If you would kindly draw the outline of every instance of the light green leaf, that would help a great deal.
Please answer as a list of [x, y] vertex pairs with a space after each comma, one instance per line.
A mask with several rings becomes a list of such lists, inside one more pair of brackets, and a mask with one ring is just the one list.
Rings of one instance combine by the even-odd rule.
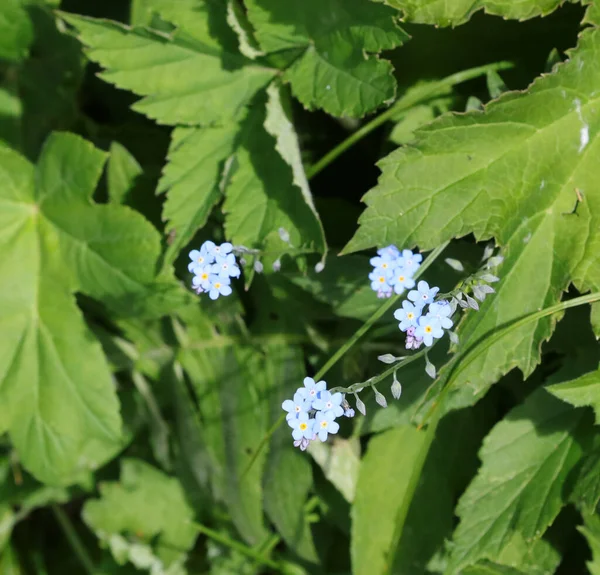
[[[452, 238], [474, 233], [477, 239], [496, 238], [507, 258], [495, 274], [501, 278], [496, 294], [486, 299], [479, 313], [470, 312], [460, 329], [461, 342], [480, 341], [498, 326], [557, 302], [572, 280], [580, 291], [600, 288], [600, 265], [595, 255], [600, 249], [600, 196], [597, 192], [596, 155], [600, 145], [596, 127], [600, 119], [600, 107], [596, 105], [600, 87], [600, 67], [596, 55], [600, 47], [600, 30], [586, 28], [567, 62], [557, 67], [555, 73], [539, 78], [526, 92], [508, 93], [488, 105], [485, 111], [445, 116], [419, 131], [417, 141], [391, 154], [380, 163], [383, 172], [378, 185], [364, 197], [368, 207], [360, 219], [361, 227], [344, 251], [348, 252], [389, 243], [409, 247], [417, 244], [424, 250]], [[471, 405], [500, 376], [517, 365], [527, 377], [539, 361], [541, 343], [549, 337], [557, 317], [526, 325], [497, 341], [457, 373], [451, 400], [452, 407]], [[584, 200], [572, 214], [581, 193]], [[579, 71], [583, 65], [587, 71], [584, 78]]]
[[[119, 482], [100, 484], [100, 498], [88, 501], [83, 508], [83, 519], [101, 540], [109, 544], [117, 562], [122, 563], [123, 557], [118, 549], [128, 554], [128, 558], [138, 566], [148, 568], [158, 561], [166, 567], [181, 562], [185, 557], [187, 551], [193, 546], [196, 536], [195, 528], [191, 524], [193, 513], [185, 499], [185, 495], [177, 479], [171, 478], [141, 460], [125, 458], [121, 460], [121, 477]], [[130, 545], [129, 540], [139, 542], [137, 549]], [[141, 552], [148, 557], [148, 562], [142, 560]]]
[[560, 399], [577, 407], [588, 406], [593, 407], [596, 417], [596, 424], [600, 423], [600, 369], [586, 374], [574, 380], [549, 386], [545, 389]]
[[396, 87], [390, 63], [373, 55], [399, 46], [409, 38], [394, 22], [394, 12], [386, 7], [360, 0], [290, 0], [284, 3], [274, 0], [248, 0], [246, 4], [250, 21], [254, 26], [259, 43], [266, 52], [294, 49], [301, 53], [283, 76], [290, 82], [294, 94], [309, 110], [318, 107], [333, 115], [360, 117], [394, 98]]
[[361, 463], [355, 499], [352, 509], [352, 535], [351, 540], [352, 572], [356, 575], [377, 575], [389, 572], [391, 559], [389, 556], [396, 544], [396, 518], [410, 484], [411, 478], [410, 470], [416, 460], [420, 458], [427, 439], [426, 434], [410, 426], [400, 426], [377, 436], [371, 440]]
[[326, 443], [312, 442], [309, 446], [308, 451], [322, 469], [325, 476], [340, 492], [348, 502], [352, 503], [355, 495], [360, 463], [360, 443], [358, 438], [346, 439], [336, 437]]
[[465, 568], [462, 572], [463, 575], [526, 575], [526, 573], [516, 568], [484, 560], [474, 565]]
[[0, 6], [0, 60], [3, 59], [18, 61], [24, 59], [27, 55], [29, 46], [33, 39], [33, 28], [26, 10], [20, 0], [3, 0]]
[[232, 154], [240, 126], [232, 122], [218, 127], [197, 128], [179, 127], [174, 130], [165, 168], [158, 186], [158, 192], [168, 192], [163, 211], [163, 218], [168, 221], [167, 230], [175, 234], [174, 239], [169, 248], [167, 260], [173, 259], [178, 253], [192, 238], [198, 229], [204, 226], [212, 209], [221, 197], [220, 182], [227, 158]]
[[313, 213], [316, 220], [318, 221], [321, 233], [321, 241], [322, 249], [326, 251], [325, 233], [314, 203], [302, 160], [299, 142], [292, 119], [291, 106], [289, 98], [281, 86], [273, 82], [267, 89], [268, 100], [266, 107], [266, 116], [264, 124], [266, 131], [274, 137], [276, 141], [275, 148], [288, 165], [292, 168], [293, 182], [300, 190], [304, 200]]
[[107, 169], [107, 183], [109, 198], [112, 203], [121, 204], [125, 203], [128, 194], [134, 187], [137, 179], [143, 172], [142, 168], [135, 158], [123, 145], [118, 142], [112, 142], [110, 149], [110, 154]]
[[552, 12], [562, 4], [564, 0], [526, 0], [518, 2], [511, 0], [454, 0], [450, 2], [443, 0], [382, 0], [387, 4], [401, 11], [408, 20], [418, 23], [434, 24], [438, 26], [457, 26], [467, 21], [477, 10], [485, 10], [486, 13], [501, 16], [506, 19], [524, 20], [538, 16], [543, 16]]
[[555, 399], [544, 390], [540, 389], [532, 393], [523, 404], [512, 410], [506, 418], [496, 425], [484, 441], [480, 454], [482, 465], [477, 475], [460, 500], [456, 510], [461, 520], [454, 535], [452, 552], [447, 574], [461, 573], [464, 567], [484, 558], [496, 560], [515, 532], [530, 542], [539, 539], [567, 501], [566, 486], [567, 477], [581, 457], [582, 448], [579, 442], [579, 434], [590, 429], [587, 425], [580, 427], [586, 411], [576, 410]]
[[596, 514], [589, 513], [584, 515], [584, 525], [579, 527], [578, 530], [584, 535], [587, 540], [592, 553], [592, 560], [586, 563], [590, 575], [600, 575], [600, 517]]
[[227, 0], [227, 21], [230, 26], [237, 34], [239, 43], [239, 49], [242, 54], [250, 59], [254, 59], [265, 54], [260, 48], [254, 36], [254, 32], [248, 20], [245, 8], [241, 5], [240, 0]]
[[[235, 244], [255, 248], [261, 248], [270, 254], [262, 261], [267, 269], [282, 254], [312, 251], [322, 253], [326, 250], [320, 223], [301, 191], [292, 184], [292, 170], [281, 158], [274, 148], [273, 138], [264, 130], [265, 113], [262, 108], [254, 108], [244, 123], [229, 182], [225, 192], [226, 198], [224, 205], [226, 237]], [[284, 242], [278, 234], [279, 227], [289, 232], [290, 243]]]
[[[208, 11], [197, 11], [194, 18], [188, 21], [189, 31], [182, 29], [170, 35], [142, 28], [131, 28], [114, 22], [87, 18], [61, 13], [62, 18], [77, 29], [80, 41], [87, 47], [86, 53], [91, 60], [100, 64], [106, 71], [101, 74], [101, 78], [121, 88], [145, 97], [131, 107], [162, 124], [206, 125], [238, 119], [243, 116], [245, 107], [257, 92], [269, 82], [276, 71], [256, 65], [239, 54], [219, 49], [213, 38], [207, 36], [208, 24], [201, 19], [208, 19]], [[194, 26], [199, 18], [201, 30]]]
[[104, 164], [104, 154], [74, 135], [56, 134], [48, 140], [36, 169], [17, 153], [0, 147], [0, 171], [3, 183], [0, 193], [0, 240], [3, 250], [0, 272], [5, 279], [0, 295], [0, 417], [0, 428], [8, 429], [25, 466], [38, 478], [51, 483], [67, 482], [79, 470], [96, 468], [120, 448], [120, 420], [117, 400], [109, 368], [99, 346], [85, 325], [71, 294], [77, 290], [106, 301], [118, 300], [152, 276], [159, 248], [157, 233], [139, 215], [119, 206], [96, 206], [89, 200]]
[[211, 349], [194, 348], [193, 343], [181, 353], [181, 362], [194, 387], [201, 421], [202, 439], [207, 449], [211, 472], [211, 482], [214, 496], [227, 504], [236, 528], [249, 543], [256, 544], [262, 541], [266, 535], [263, 518], [261, 480], [267, 451], [262, 451], [248, 472], [243, 476], [255, 450], [267, 431], [269, 422], [265, 415], [271, 382], [261, 375], [261, 357], [254, 351], [241, 347], [233, 348], [228, 346]]

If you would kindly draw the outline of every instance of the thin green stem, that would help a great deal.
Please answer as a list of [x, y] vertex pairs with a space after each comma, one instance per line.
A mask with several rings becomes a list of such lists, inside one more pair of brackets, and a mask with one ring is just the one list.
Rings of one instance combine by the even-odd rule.
[[194, 522], [190, 522], [193, 527], [199, 532], [219, 543], [228, 547], [254, 560], [259, 563], [279, 572], [281, 571], [281, 567], [279, 563], [271, 559], [242, 543], [234, 540], [199, 523]]
[[490, 71], [510, 68], [514, 65], [509, 62], [499, 62], [462, 71], [451, 75], [435, 83], [426, 85], [421, 88], [414, 89], [408, 92], [393, 105], [354, 132], [317, 162], [306, 170], [307, 176], [310, 180], [336, 159], [344, 152], [378, 127], [398, 114], [411, 108], [415, 105], [438, 95], [446, 89], [460, 83], [476, 78]]
[[[319, 380], [338, 362], [349, 350], [398, 300], [400, 296], [394, 296], [388, 300], [374, 312], [372, 316], [360, 327], [350, 339], [335, 352], [315, 376], [315, 380]], [[242, 474], [242, 480], [250, 470], [261, 452], [277, 429], [285, 420], [285, 413], [282, 413], [262, 439]], [[432, 251], [416, 272], [414, 276], [415, 279], [419, 278], [432, 264], [439, 257], [450, 241], [446, 241]]]
[[62, 508], [55, 504], [54, 503], [51, 507], [54, 514], [68, 541], [75, 554], [84, 568], [88, 575], [97, 575], [97, 570], [93, 562], [84, 545], [81, 541], [76, 531], [69, 518]]

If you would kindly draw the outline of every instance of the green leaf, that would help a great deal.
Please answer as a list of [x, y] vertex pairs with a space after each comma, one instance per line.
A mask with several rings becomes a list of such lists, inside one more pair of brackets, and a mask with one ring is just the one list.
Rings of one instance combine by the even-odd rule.
[[137, 179], [143, 172], [143, 170], [135, 158], [123, 145], [118, 142], [112, 142], [110, 149], [110, 154], [107, 169], [107, 183], [109, 198], [112, 203], [121, 204], [125, 203], [128, 195], [134, 187]]
[[577, 474], [571, 497], [571, 501], [575, 503], [582, 511], [591, 513], [595, 512], [600, 501], [600, 450], [596, 449], [586, 457], [581, 468]]
[[[226, 196], [224, 205], [226, 237], [235, 244], [262, 249], [268, 253], [263, 263], [267, 267], [284, 254], [311, 251], [322, 253], [326, 250], [320, 221], [302, 193], [292, 182], [292, 170], [282, 159], [274, 148], [273, 139], [264, 129], [265, 114], [263, 109], [257, 107], [253, 109], [244, 123], [230, 178], [225, 192]], [[281, 227], [289, 233], [290, 243], [284, 242], [278, 234]]]
[[404, 43], [409, 37], [394, 23], [394, 12], [387, 7], [360, 0], [292, 0], [282, 3], [277, 0], [247, 0], [248, 16], [256, 31], [256, 36], [263, 50], [270, 52], [294, 49], [300, 54], [284, 74], [284, 79], [291, 83], [292, 92], [308, 109], [321, 108], [332, 115], [360, 117], [395, 98], [396, 85], [390, 63], [375, 56], [379, 51], [392, 49]]
[[589, 513], [584, 515], [584, 525], [579, 527], [578, 530], [584, 535], [587, 540], [592, 553], [592, 560], [586, 563], [590, 575], [600, 575], [600, 517], [596, 514]]
[[139, 216], [120, 206], [99, 206], [91, 203], [90, 198], [104, 163], [105, 155], [79, 137], [58, 133], [48, 140], [36, 169], [17, 153], [0, 148], [0, 171], [4, 184], [0, 192], [0, 224], [3, 255], [0, 273], [5, 279], [0, 295], [0, 379], [0, 427], [9, 431], [25, 465], [36, 477], [51, 483], [66, 482], [79, 469], [94, 469], [120, 448], [120, 416], [110, 370], [100, 348], [85, 325], [71, 295], [77, 290], [99, 299], [110, 300], [125, 295], [142, 280], [151, 279], [159, 247], [155, 231]]
[[426, 434], [410, 426], [400, 426], [377, 436], [370, 441], [366, 454], [361, 463], [352, 514], [351, 552], [354, 575], [377, 575], [389, 572], [389, 553], [396, 544], [396, 516], [410, 485], [411, 477], [410, 470], [416, 460], [420, 457], [427, 440]]
[[266, 107], [266, 116], [264, 124], [266, 131], [274, 137], [276, 141], [275, 148], [292, 170], [294, 184], [302, 193], [303, 199], [313, 213], [319, 225], [321, 234], [320, 243], [322, 252], [326, 253], [326, 243], [324, 230], [315, 206], [302, 160], [300, 146], [292, 119], [291, 102], [285, 91], [276, 83], [272, 83], [267, 89], [268, 100]]
[[247, 348], [219, 347], [207, 350], [199, 346], [195, 350], [193, 344], [182, 351], [181, 362], [194, 386], [201, 422], [202, 438], [207, 450], [210, 463], [212, 488], [215, 498], [227, 504], [236, 528], [249, 543], [256, 544], [262, 541], [266, 534], [263, 520], [261, 479], [267, 451], [262, 451], [248, 472], [243, 476], [255, 450], [266, 433], [269, 423], [265, 414], [271, 382], [262, 376], [261, 359], [257, 353]]
[[[461, 342], [481, 341], [498, 326], [559, 301], [562, 293], [572, 280], [580, 291], [600, 288], [600, 266], [595, 255], [600, 244], [600, 194], [596, 193], [594, 156], [600, 144], [595, 127], [600, 115], [596, 100], [600, 83], [600, 69], [594, 65], [600, 44], [600, 30], [586, 28], [567, 62], [557, 67], [555, 73], [538, 78], [526, 92], [507, 93], [487, 106], [485, 111], [443, 117], [420, 130], [416, 142], [393, 153], [381, 162], [382, 173], [378, 186], [364, 197], [368, 207], [359, 220], [361, 225], [345, 252], [393, 243], [407, 248], [416, 244], [424, 250], [451, 238], [473, 233], [479, 241], [492, 237], [503, 247], [505, 261], [495, 274], [502, 278], [493, 297], [488, 297], [478, 313], [469, 312], [459, 331]], [[515, 366], [528, 376], [540, 359], [540, 344], [551, 335], [557, 317], [526, 325], [497, 341], [457, 373], [451, 400], [452, 407], [469, 405], [503, 374]], [[582, 84], [581, 66], [589, 67]], [[583, 194], [584, 202], [578, 205], [578, 193]]]
[[526, 575], [526, 573], [516, 568], [484, 560], [474, 565], [467, 567], [462, 571], [463, 575]]
[[539, 16], [543, 16], [552, 12], [562, 4], [562, 0], [526, 0], [518, 2], [511, 0], [455, 0], [448, 2], [441, 0], [382, 0], [387, 4], [401, 11], [408, 20], [418, 23], [433, 24], [437, 26], [456, 26], [468, 21], [477, 10], [485, 10], [486, 13], [501, 16], [505, 19], [523, 20]]
[[[193, 513], [185, 499], [185, 495], [178, 481], [169, 477], [141, 460], [125, 458], [121, 460], [121, 474], [120, 481], [100, 484], [100, 498], [86, 502], [83, 511], [83, 519], [101, 540], [109, 544], [117, 562], [123, 563], [119, 550], [128, 553], [130, 561], [135, 562], [135, 553], [151, 553], [151, 559], [166, 567], [183, 561], [187, 552], [193, 545], [196, 538], [195, 528], [191, 524]], [[128, 538], [137, 542], [137, 548], [133, 545], [128, 545]]]
[[232, 122], [219, 127], [197, 128], [179, 127], [174, 130], [166, 164], [158, 188], [158, 192], [167, 192], [167, 199], [164, 206], [163, 217], [168, 221], [167, 230], [175, 233], [175, 238], [169, 249], [172, 259], [192, 238], [198, 229], [204, 226], [212, 209], [221, 197], [220, 182], [226, 160], [232, 154], [237, 136], [240, 128], [238, 124]]
[[247, 16], [245, 9], [239, 0], [227, 0], [227, 21], [230, 26], [237, 34], [239, 43], [239, 49], [242, 54], [249, 58], [254, 59], [265, 54], [260, 48], [254, 36], [254, 32]]
[[514, 533], [519, 533], [527, 541], [532, 542], [539, 538], [553, 521], [567, 500], [566, 479], [581, 457], [582, 449], [580, 442], [582, 430], [589, 432], [584, 410], [576, 410], [555, 399], [544, 390], [540, 389], [532, 393], [523, 404], [512, 410], [506, 418], [496, 425], [484, 441], [480, 454], [482, 465], [477, 475], [461, 498], [457, 507], [460, 522], [454, 534], [452, 552], [447, 574], [460, 573], [464, 567], [484, 558], [496, 560]]
[[600, 423], [600, 369], [586, 374], [576, 379], [562, 383], [548, 386], [546, 389], [551, 393], [560, 399], [577, 407], [588, 406], [593, 407], [596, 417], [596, 424]]
[[33, 28], [25, 7], [20, 0], [3, 0], [0, 10], [0, 59], [5, 59], [15, 61], [23, 60], [27, 55], [29, 46], [33, 39]]
[[121, 88], [145, 97], [131, 107], [162, 124], [206, 125], [240, 119], [246, 106], [257, 92], [269, 82], [276, 71], [255, 64], [239, 54], [225, 51], [208, 34], [207, 11], [199, 10], [189, 22], [189, 31], [182, 29], [170, 35], [144, 28], [132, 28], [110, 21], [87, 18], [61, 13], [62, 18], [77, 29], [79, 39], [87, 48], [86, 53], [91, 60], [100, 64], [106, 71], [101, 74], [101, 78]]

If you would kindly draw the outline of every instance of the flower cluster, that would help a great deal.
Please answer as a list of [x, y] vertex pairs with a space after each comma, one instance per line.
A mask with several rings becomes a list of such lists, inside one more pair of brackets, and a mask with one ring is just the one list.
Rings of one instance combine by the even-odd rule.
[[199, 250], [192, 250], [189, 254], [191, 261], [187, 269], [194, 274], [192, 284], [197, 294], [207, 292], [212, 300], [216, 300], [220, 296], [227, 296], [232, 293], [231, 282], [232, 277], [236, 278], [240, 276], [240, 269], [237, 264], [232, 244], [227, 242], [217, 245], [211, 241], [205, 241]]
[[391, 245], [378, 250], [378, 257], [371, 258], [370, 262], [374, 269], [369, 275], [371, 282], [371, 288], [377, 292], [378, 297], [383, 298], [390, 297], [392, 293], [401, 294], [404, 290], [413, 288], [415, 284], [413, 277], [419, 267], [422, 260], [422, 255], [418, 254], [413, 254], [411, 250], [406, 249], [401, 252], [395, 246]]
[[325, 381], [315, 382], [311, 377], [306, 377], [303, 382], [304, 386], [297, 389], [292, 400], [288, 399], [282, 403], [283, 410], [287, 412], [286, 421], [292, 429], [292, 436], [294, 440], [294, 445], [304, 451], [311, 441], [318, 439], [323, 442], [327, 440], [328, 434], [337, 434], [340, 425], [334, 419], [343, 415], [351, 418], [355, 413], [346, 402], [342, 393], [331, 393], [327, 390]]
[[[401, 308], [395, 311], [394, 316], [399, 322], [399, 329], [407, 334], [406, 349], [418, 349], [423, 343], [428, 347], [432, 345], [434, 340], [442, 337], [445, 329], [450, 329], [453, 324], [451, 318], [453, 311], [452, 305], [446, 300], [433, 301], [439, 290], [438, 286], [430, 288], [428, 283], [420, 280], [416, 290], [411, 290], [408, 294], [408, 301], [404, 301]], [[428, 306], [428, 312], [425, 314], [425, 306]]]

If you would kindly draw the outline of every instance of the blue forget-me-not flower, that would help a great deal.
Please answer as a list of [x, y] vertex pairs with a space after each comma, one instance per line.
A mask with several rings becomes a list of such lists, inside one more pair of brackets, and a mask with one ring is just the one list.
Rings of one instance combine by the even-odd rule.
[[374, 270], [368, 275], [371, 282], [371, 288], [377, 292], [378, 297], [382, 298], [389, 297], [394, 293], [401, 294], [406, 289], [411, 289], [415, 284], [413, 277], [420, 265], [423, 257], [419, 254], [414, 254], [409, 250], [403, 250], [402, 254], [395, 245], [391, 245], [377, 250], [378, 255], [369, 260]]
[[188, 255], [191, 261], [188, 265], [188, 270], [194, 274], [192, 285], [197, 294], [207, 292], [212, 300], [216, 300], [219, 296], [229, 296], [232, 292], [230, 277], [238, 278], [241, 272], [235, 257], [233, 245], [228, 242], [218, 245], [207, 239], [198, 250], [191, 250]]
[[399, 327], [401, 331], [405, 332], [411, 327], [418, 327], [418, 320], [422, 314], [422, 309], [410, 302], [405, 300], [402, 304], [402, 309], [399, 309], [394, 312], [394, 317], [400, 322]]
[[408, 299], [414, 302], [415, 306], [423, 308], [424, 306], [434, 302], [433, 301], [435, 296], [439, 291], [439, 287], [430, 288], [428, 283], [425, 281], [419, 281], [416, 290], [411, 290], [408, 294]]

